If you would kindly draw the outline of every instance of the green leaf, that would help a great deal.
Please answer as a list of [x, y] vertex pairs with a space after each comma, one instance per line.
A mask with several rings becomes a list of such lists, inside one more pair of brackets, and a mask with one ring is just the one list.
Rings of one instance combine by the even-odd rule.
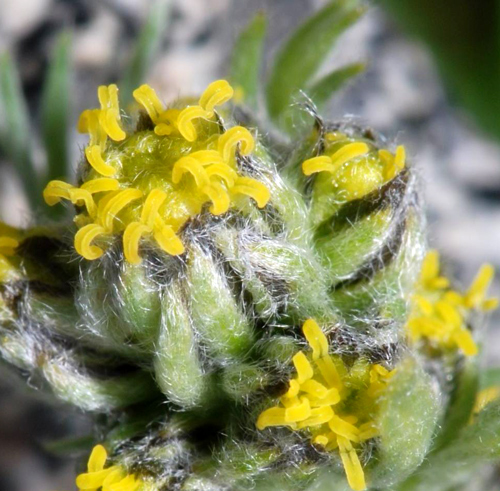
[[91, 435], [86, 436], [65, 438], [52, 441], [44, 442], [43, 447], [46, 451], [57, 456], [66, 457], [72, 455], [90, 451], [95, 443], [95, 437]]
[[250, 23], [246, 29], [244, 29], [237, 40], [232, 54], [229, 79], [236, 91], [241, 93], [243, 102], [250, 107], [255, 109], [257, 107], [259, 90], [260, 70], [262, 62], [262, 50], [266, 32], [267, 22], [264, 12], [259, 12]]
[[487, 405], [475, 418], [474, 423], [464, 428], [459, 439], [455, 440], [453, 445], [448, 446], [427, 461], [419, 473], [412, 477], [403, 485], [402, 490], [423, 491], [451, 489], [456, 489], [456, 485], [468, 480], [471, 473], [475, 470], [476, 466], [500, 459], [500, 401], [497, 400]]
[[311, 98], [319, 110], [326, 104], [331, 96], [343, 85], [349, 80], [360, 73], [365, 69], [365, 65], [362, 63], [354, 63], [334, 71], [312, 84], [310, 88], [306, 90], [307, 93]]
[[126, 107], [132, 100], [132, 92], [143, 83], [152, 64], [159, 51], [167, 22], [171, 4], [170, 0], [156, 0], [152, 6], [138, 39], [134, 52], [127, 67], [123, 78], [120, 83], [122, 104]]
[[494, 368], [491, 368], [483, 371], [480, 378], [480, 389], [486, 389], [496, 385], [500, 385], [500, 370], [499, 366]]
[[470, 111], [482, 128], [497, 138], [500, 139], [500, 97], [498, 96], [500, 84], [500, 72], [498, 68], [500, 59], [500, 44], [498, 8], [498, 1], [481, 2], [481, 8], [477, 8], [477, 3], [469, 0], [460, 0], [453, 2], [437, 2], [433, 0], [381, 0], [380, 4], [387, 8], [405, 30], [427, 44], [450, 91], [453, 99]]
[[409, 358], [399, 364], [395, 374], [391, 379], [384, 398], [381, 402], [380, 414], [377, 422], [380, 430], [380, 442], [378, 456], [379, 463], [374, 467], [370, 480], [373, 486], [377, 488], [385, 489], [410, 475], [422, 462], [426, 455], [431, 444], [439, 413], [438, 397], [433, 387], [432, 380], [413, 359]]
[[0, 59], [0, 113], [3, 119], [0, 128], [0, 147], [5, 156], [15, 165], [15, 169], [25, 190], [30, 206], [35, 210], [42, 204], [41, 189], [41, 183], [32, 158], [32, 130], [29, 123], [30, 119], [26, 102], [23, 94], [18, 72], [9, 54], [4, 54]]
[[267, 105], [270, 117], [276, 123], [286, 128], [287, 124], [282, 117], [285, 111], [293, 101], [294, 96], [301, 90], [306, 89], [309, 81], [313, 79], [339, 35], [348, 27], [360, 17], [364, 10], [358, 6], [359, 2], [348, 0], [334, 0], [308, 20], [294, 33], [278, 54], [267, 85]]
[[473, 358], [464, 360], [464, 365], [459, 372], [455, 374], [454, 381], [454, 389], [449, 403], [441, 430], [434, 443], [434, 451], [453, 441], [458, 435], [460, 430], [469, 422], [474, 406], [479, 385], [477, 360]]
[[[62, 179], [67, 176], [69, 159], [69, 149], [68, 134], [70, 115], [70, 82], [71, 62], [70, 58], [71, 40], [69, 33], [65, 32], [59, 36], [52, 57], [43, 89], [42, 98], [41, 123], [43, 138], [47, 155], [47, 180]], [[50, 209], [57, 212], [62, 207], [51, 207]]]

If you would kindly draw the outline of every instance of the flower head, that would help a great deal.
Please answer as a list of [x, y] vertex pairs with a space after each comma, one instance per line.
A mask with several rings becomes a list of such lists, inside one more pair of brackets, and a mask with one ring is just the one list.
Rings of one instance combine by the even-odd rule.
[[308, 159], [302, 163], [302, 171], [307, 176], [319, 173], [315, 187], [318, 192], [333, 193], [338, 201], [350, 201], [356, 199], [360, 199], [394, 178], [404, 169], [406, 158], [404, 146], [398, 146], [394, 155], [386, 149], [377, 149], [372, 142], [358, 139], [340, 132], [330, 132], [325, 135], [324, 142], [324, 148], [320, 155]]
[[377, 431], [374, 419], [377, 407], [377, 400], [393, 372], [378, 364], [370, 364], [367, 359], [359, 358], [352, 366], [347, 367], [339, 356], [330, 354], [328, 340], [316, 322], [310, 318], [303, 324], [303, 332], [312, 350], [308, 355], [300, 351], [292, 358], [297, 375], [289, 381], [289, 389], [280, 399], [279, 404], [262, 412], [257, 421], [257, 428], [261, 430], [271, 426], [287, 426], [293, 430], [303, 430], [309, 432], [313, 443], [327, 451], [338, 449], [350, 485], [355, 491], [366, 489], [364, 473], [355, 447], [376, 436]]
[[412, 299], [412, 308], [407, 325], [407, 331], [412, 341], [426, 340], [432, 346], [447, 349], [459, 348], [466, 356], [477, 355], [478, 349], [468, 325], [468, 318], [473, 310], [491, 310], [497, 306], [498, 300], [491, 298], [487, 299], [486, 294], [488, 287], [492, 280], [494, 273], [492, 265], [483, 265], [470, 287], [464, 294], [458, 292], [450, 288], [448, 279], [440, 275], [439, 258], [437, 251], [432, 250], [425, 257], [416, 291]]
[[80, 210], [75, 220], [79, 229], [75, 236], [75, 250], [87, 260], [99, 259], [110, 239], [119, 234], [123, 234], [123, 250], [127, 261], [137, 265], [141, 260], [139, 252], [141, 240], [147, 239], [171, 256], [184, 253], [184, 246], [179, 234], [186, 223], [201, 212], [207, 203], [210, 214], [222, 215], [232, 208], [245, 207], [247, 198], [252, 198], [260, 209], [266, 205], [270, 196], [267, 187], [256, 179], [242, 174], [238, 166], [238, 157], [249, 155], [255, 148], [254, 136], [243, 126], [226, 127], [215, 109], [233, 96], [233, 90], [225, 80], [211, 83], [200, 98], [198, 105], [186, 105], [181, 108], [165, 108], [152, 88], [144, 85], [134, 91], [134, 97], [144, 111], [136, 131], [127, 131], [121, 117], [118, 100], [118, 88], [114, 85], [99, 87], [98, 94], [101, 108], [82, 112], [78, 127], [80, 131], [89, 134], [91, 140], [85, 151], [87, 167], [79, 187], [60, 181], [50, 181], [44, 192], [44, 198], [49, 205], [54, 205], [62, 199], [70, 200]]

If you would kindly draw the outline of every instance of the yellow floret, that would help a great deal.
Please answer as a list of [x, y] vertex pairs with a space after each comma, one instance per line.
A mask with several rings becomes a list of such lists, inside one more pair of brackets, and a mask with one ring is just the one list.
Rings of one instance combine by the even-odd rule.
[[98, 491], [100, 488], [103, 491], [135, 491], [142, 485], [142, 481], [132, 474], [127, 474], [125, 470], [121, 467], [116, 465], [106, 468], [104, 467], [108, 456], [105, 448], [101, 445], [96, 445], [93, 449], [89, 458], [87, 466], [87, 472], [77, 476], [76, 481], [76, 485], [80, 491]]

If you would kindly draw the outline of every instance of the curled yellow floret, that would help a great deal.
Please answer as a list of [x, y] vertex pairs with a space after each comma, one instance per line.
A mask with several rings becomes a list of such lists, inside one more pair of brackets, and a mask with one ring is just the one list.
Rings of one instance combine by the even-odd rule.
[[234, 91], [230, 84], [225, 80], [218, 80], [211, 83], [203, 93], [199, 100], [199, 104], [207, 113], [209, 117], [213, 117], [213, 112], [215, 107], [223, 104], [231, 99], [234, 95]]
[[105, 468], [105, 466], [108, 456], [105, 448], [101, 445], [96, 445], [93, 449], [89, 458], [87, 466], [87, 472], [78, 475], [76, 479], [76, 485], [80, 491], [135, 491], [142, 485], [142, 481], [133, 474], [128, 474], [122, 466], [115, 465]]
[[[309, 355], [300, 350], [292, 359], [296, 374], [289, 382], [289, 389], [280, 399], [278, 405], [265, 410], [258, 417], [256, 425], [259, 430], [275, 426], [287, 426], [292, 429], [309, 431], [312, 442], [328, 451], [338, 449], [349, 484], [353, 490], [360, 491], [366, 488], [364, 472], [356, 450], [354, 446], [377, 436], [378, 432], [373, 420], [373, 414], [359, 408], [373, 407], [393, 373], [381, 365], [371, 364], [360, 358], [350, 372], [339, 357], [330, 354], [328, 339], [313, 318], [303, 324], [303, 333], [312, 351]], [[348, 401], [354, 398], [367, 404], [358, 404], [354, 413], [349, 411]]]
[[118, 90], [117, 85], [113, 84], [108, 86], [100, 86], [98, 90], [98, 98], [101, 106], [101, 110], [99, 114], [99, 119], [101, 126], [106, 133], [112, 140], [119, 141], [125, 139], [126, 135], [120, 125], [121, 118], [118, 97]]
[[487, 290], [493, 278], [494, 271], [491, 265], [485, 265], [481, 268], [469, 289], [463, 294], [451, 289], [449, 280], [440, 274], [439, 255], [437, 251], [431, 249], [424, 259], [416, 292], [412, 298], [412, 307], [406, 328], [410, 338], [414, 343], [424, 339], [434, 347], [445, 349], [459, 349], [465, 356], [473, 356], [477, 354], [478, 349], [468, 325], [468, 318], [473, 310], [489, 310], [496, 307], [498, 303], [497, 299], [486, 298]]
[[241, 126], [238, 126], [231, 128], [220, 137], [218, 143], [218, 150], [222, 156], [222, 157], [225, 162], [229, 162], [234, 156], [236, 148], [239, 146], [240, 153], [243, 155], [249, 155], [255, 149], [255, 142], [253, 137], [247, 129]]

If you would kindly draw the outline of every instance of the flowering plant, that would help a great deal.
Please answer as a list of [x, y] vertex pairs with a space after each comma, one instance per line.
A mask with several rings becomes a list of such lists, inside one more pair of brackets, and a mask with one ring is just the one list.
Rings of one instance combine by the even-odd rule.
[[[494, 377], [483, 377], [478, 369], [479, 339], [476, 314], [495, 308], [497, 301], [486, 297], [494, 269], [484, 265], [466, 293], [457, 292], [441, 272], [438, 253], [426, 250], [416, 173], [403, 146], [389, 143], [371, 130], [346, 121], [334, 122], [320, 116], [319, 107], [340, 84], [360, 69], [351, 65], [315, 82], [314, 76], [335, 38], [362, 13], [353, 2], [337, 0], [306, 22], [281, 49], [264, 93], [257, 84], [265, 21], [261, 15], [240, 35], [229, 80], [213, 81], [198, 99], [180, 99], [165, 105], [150, 85], [137, 86], [124, 112], [117, 84], [98, 87], [99, 107], [82, 112], [77, 129], [89, 135], [74, 184], [51, 172], [42, 194], [50, 208], [71, 203], [74, 219], [23, 229], [2, 225], [0, 241], [0, 356], [23, 376], [38, 380], [53, 396], [95, 415], [94, 447], [75, 481], [79, 490], [130, 491], [249, 489], [454, 489], [468, 484], [477, 468], [497, 459], [500, 446], [500, 411]], [[265, 93], [267, 121], [255, 117]], [[299, 89], [304, 91], [302, 105], [293, 103]]]

